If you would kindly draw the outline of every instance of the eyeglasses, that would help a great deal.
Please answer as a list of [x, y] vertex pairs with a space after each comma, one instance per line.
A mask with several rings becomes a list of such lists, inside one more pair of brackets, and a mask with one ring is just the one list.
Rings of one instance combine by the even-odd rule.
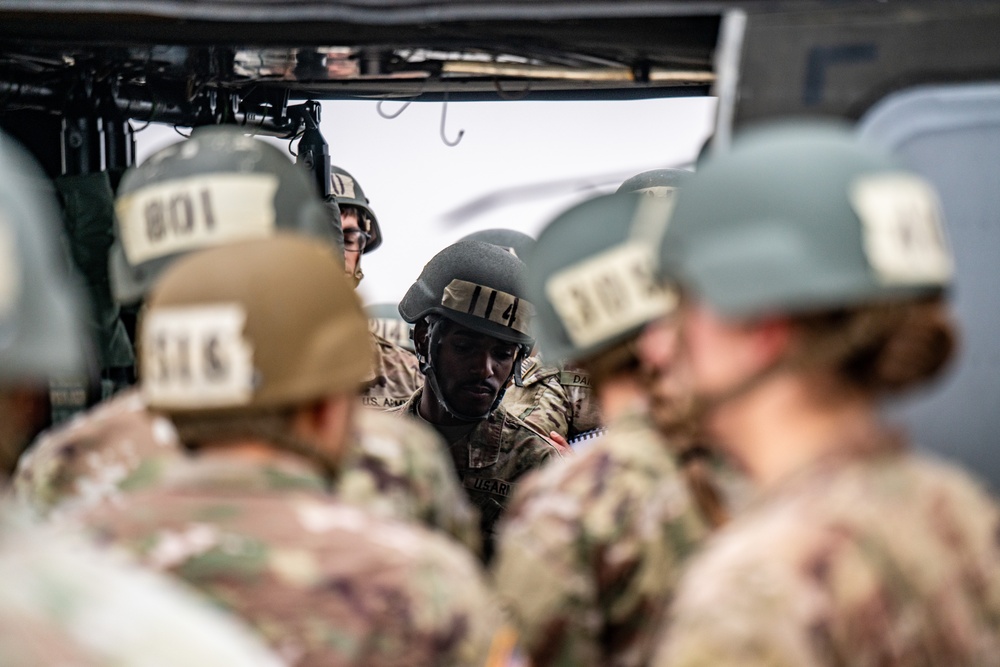
[[371, 234], [360, 229], [355, 228], [344, 230], [344, 246], [346, 251], [351, 252], [363, 252], [368, 243], [371, 239]]

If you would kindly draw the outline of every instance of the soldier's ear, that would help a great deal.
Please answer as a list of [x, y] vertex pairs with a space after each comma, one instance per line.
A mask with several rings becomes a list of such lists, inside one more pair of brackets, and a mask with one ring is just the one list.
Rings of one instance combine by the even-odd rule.
[[427, 358], [429, 331], [428, 323], [426, 319], [421, 319], [414, 324], [413, 328], [412, 337], [415, 351], [419, 357]]

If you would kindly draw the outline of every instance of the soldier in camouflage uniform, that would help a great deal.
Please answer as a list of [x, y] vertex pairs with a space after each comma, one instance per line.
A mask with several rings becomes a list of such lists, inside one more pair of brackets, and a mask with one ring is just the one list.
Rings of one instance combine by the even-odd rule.
[[[8, 498], [0, 507], [0, 662], [4, 667], [36, 667], [42, 665], [209, 665], [232, 664], [278, 667], [279, 663], [251, 632], [170, 581], [100, 552], [78, 536], [32, 525]], [[50, 184], [25, 153], [4, 136], [0, 135], [0, 368], [0, 458], [5, 464], [0, 476], [0, 492], [7, 482], [8, 461], [16, 458], [34, 418], [46, 418], [45, 411], [25, 410], [25, 405], [44, 401], [47, 379], [53, 375], [81, 373], [86, 367], [82, 334], [87, 328], [77, 303], [84, 303], [77, 285], [70, 281], [55, 231], [58, 214], [50, 193], [42, 192]]]
[[[275, 230], [292, 229], [314, 236], [340, 250], [339, 214], [333, 201], [324, 206], [313, 193], [307, 178], [274, 147], [247, 137], [234, 128], [202, 128], [189, 140], [166, 148], [126, 175], [121, 187], [118, 208], [118, 237], [111, 260], [114, 293], [122, 303], [133, 304], [143, 297], [166, 266], [192, 249], [273, 234]], [[159, 461], [178, 457], [180, 444], [170, 420], [149, 414], [142, 396], [130, 390], [42, 436], [22, 459], [14, 483], [15, 493], [46, 514], [53, 510], [74, 511], [108, 500], [118, 501], [126, 480], [141, 466], [148, 477], [160, 468]], [[352, 438], [352, 449], [335, 481], [342, 498], [405, 520], [418, 520], [445, 531], [477, 550], [479, 542], [476, 516], [449, 473], [450, 465], [433, 430], [414, 425], [403, 429], [394, 417], [372, 413], [359, 415]], [[178, 226], [170, 201], [192, 202], [191, 226]]]
[[[591, 399], [592, 386], [590, 377], [582, 368], [571, 366], [545, 367], [536, 356], [525, 360], [522, 371], [523, 387], [511, 387], [504, 399], [505, 406], [514, 414], [545, 434], [557, 433], [567, 440], [596, 433], [603, 422], [596, 402]], [[657, 169], [638, 174], [626, 180], [618, 189], [617, 193], [632, 193], [664, 199], [671, 202], [677, 189], [692, 172], [676, 169]], [[519, 234], [510, 230], [487, 230], [471, 235], [466, 238], [478, 238], [501, 246], [508, 245], [512, 247], [519, 241], [523, 250], [519, 257], [528, 257], [526, 241], [515, 236], [505, 237]], [[532, 237], [520, 234], [530, 242]]]
[[885, 155], [862, 144], [847, 127], [799, 126], [758, 130], [737, 139], [729, 153], [711, 157], [682, 190], [661, 247], [663, 275], [682, 287], [681, 324], [684, 360], [696, 396], [695, 411], [703, 425], [749, 473], [759, 489], [753, 505], [719, 533], [692, 563], [681, 585], [654, 665], [675, 667], [746, 665], [891, 665], [895, 667], [994, 665], [1000, 655], [1000, 511], [963, 472], [908, 453], [904, 438], [882, 422], [877, 405], [883, 399], [937, 376], [953, 350], [955, 333], [942, 296], [953, 271], [933, 187]]
[[429, 422], [445, 439], [459, 480], [481, 517], [480, 526], [486, 560], [491, 557], [494, 528], [520, 478], [558, 453], [555, 446], [508, 412], [501, 403], [506, 386], [520, 369], [520, 362], [533, 344], [528, 328], [533, 306], [523, 299], [522, 277], [524, 266], [520, 260], [496, 246], [477, 241], [461, 241], [446, 248], [430, 260], [402, 300], [398, 310], [405, 320], [414, 325], [414, 340], [426, 384], [398, 412]]
[[[582, 365], [594, 379], [595, 398], [609, 425], [606, 433], [577, 455], [541, 470], [519, 489], [504, 520], [494, 570], [497, 590], [510, 610], [533, 665], [636, 666], [648, 664], [663, 615], [677, 583], [681, 566], [706, 537], [710, 527], [687, 485], [675, 447], [658, 432], [650, 416], [642, 353], [646, 326], [674, 310], [675, 296], [654, 283], [654, 245], [649, 238], [667, 219], [664, 201], [619, 194], [598, 197], [567, 210], [543, 230], [528, 264], [527, 295], [539, 306], [535, 326], [545, 356]], [[618, 301], [602, 299], [608, 285], [614, 286]]]
[[[331, 195], [338, 205], [345, 243], [345, 269], [350, 279], [358, 286], [364, 276], [361, 266], [361, 256], [377, 249], [382, 243], [383, 238], [378, 220], [370, 205], [370, 201], [355, 178], [344, 169], [331, 165]], [[386, 338], [377, 331], [371, 331], [375, 362], [372, 374], [367, 378], [362, 389], [362, 404], [375, 409], [390, 410], [403, 404], [423, 383], [417, 359], [413, 352]]]
[[128, 502], [120, 507], [103, 505], [81, 517], [102, 538], [129, 547], [149, 566], [172, 572], [250, 622], [286, 660], [295, 665], [478, 665], [484, 663], [501, 619], [474, 558], [452, 541], [413, 525], [387, 521], [339, 501], [326, 492], [346, 453], [347, 439], [357, 406], [356, 389], [369, 367], [366, 318], [329, 245], [297, 235], [279, 234], [272, 238], [227, 245], [187, 256], [171, 266], [150, 294], [140, 329], [140, 387], [151, 410], [169, 415], [191, 456], [170, 466], [152, 483], [133, 478]]

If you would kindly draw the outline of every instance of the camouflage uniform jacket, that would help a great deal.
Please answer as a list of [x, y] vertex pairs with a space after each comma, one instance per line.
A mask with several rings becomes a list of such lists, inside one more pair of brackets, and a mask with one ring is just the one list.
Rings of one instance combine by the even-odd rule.
[[414, 392], [423, 385], [423, 376], [419, 368], [419, 362], [415, 354], [372, 332], [372, 339], [375, 350], [375, 365], [372, 376], [365, 382], [365, 388], [362, 392], [362, 404], [367, 407], [385, 410], [390, 410], [404, 404]]
[[679, 578], [680, 566], [707, 536], [708, 528], [695, 505], [671, 452], [646, 415], [636, 412], [619, 417], [593, 446], [578, 455], [552, 465], [532, 477], [518, 491], [502, 524], [494, 571], [497, 590], [510, 611], [534, 667], [557, 665], [625, 667], [648, 664], [663, 615]]
[[995, 504], [958, 470], [902, 454], [885, 453], [854, 460], [826, 459], [788, 477], [709, 541], [685, 575], [671, 614], [671, 625], [653, 664], [673, 666], [819, 666], [968, 667], [1000, 664], [1000, 514]]
[[0, 633], [0, 665], [7, 667], [39, 667], [49, 665], [145, 667], [241, 665], [265, 667], [279, 667], [282, 663], [251, 630], [171, 580], [128, 563], [122, 555], [100, 552], [78, 535], [31, 524], [7, 508], [0, 510]]
[[553, 431], [568, 439], [599, 427], [601, 421], [596, 404], [592, 401], [589, 377], [583, 371], [543, 366], [539, 357], [529, 357], [522, 362], [523, 387], [509, 386], [503, 400], [503, 404], [509, 412], [546, 437]]
[[361, 509], [345, 505], [323, 492], [325, 480], [301, 459], [282, 454], [264, 464], [219, 451], [172, 463], [153, 486], [132, 490], [127, 507], [100, 506], [80, 518], [100, 539], [129, 547], [148, 566], [177, 575], [253, 625], [285, 660], [297, 666], [483, 665], [502, 619], [477, 563], [467, 551], [450, 540], [416, 526], [382, 520]]
[[[40, 437], [20, 462], [14, 481], [14, 495], [43, 514], [74, 512], [106, 502], [121, 503], [123, 493], [137, 479], [156, 477], [161, 462], [179, 458], [183, 450], [173, 425], [166, 418], [149, 413], [139, 392], [135, 390], [120, 394], [95, 409]], [[340, 500], [371, 509], [376, 514], [409, 521], [420, 521], [433, 528], [445, 531], [474, 550], [479, 550], [478, 518], [455, 481], [439, 435], [430, 428], [419, 424], [401, 424], [395, 416], [364, 409], [357, 411], [356, 434], [334, 486]]]
[[445, 446], [439, 434], [427, 425], [411, 419], [402, 420], [395, 415], [379, 410], [360, 408], [355, 414], [358, 446], [349, 448], [334, 487], [337, 498], [349, 504], [362, 507], [381, 517], [406, 520], [446, 532], [477, 554], [481, 550], [478, 515], [457, 483], [451, 463], [443, 450]]
[[164, 458], [177, 458], [180, 454], [180, 443], [173, 425], [168, 419], [148, 412], [139, 390], [133, 389], [118, 394], [107, 401], [57, 427], [42, 434], [21, 458], [13, 480], [13, 494], [45, 516], [56, 510], [72, 510], [105, 502], [119, 502], [121, 494], [120, 484], [145, 461]]
[[[469, 498], [480, 514], [480, 528], [485, 559], [491, 556], [495, 526], [517, 484], [525, 474], [540, 467], [550, 459], [561, 457], [556, 447], [522, 422], [509, 414], [501, 405], [467, 435], [448, 446], [456, 473]], [[409, 416], [419, 418], [417, 411], [423, 389], [416, 392], [398, 411], [400, 417]]]

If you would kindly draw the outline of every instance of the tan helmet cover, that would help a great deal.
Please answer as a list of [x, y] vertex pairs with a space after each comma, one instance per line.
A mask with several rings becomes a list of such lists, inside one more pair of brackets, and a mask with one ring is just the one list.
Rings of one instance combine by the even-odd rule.
[[366, 316], [330, 244], [283, 232], [273, 238], [248, 241], [194, 253], [171, 266], [150, 294], [140, 327], [140, 377], [142, 389], [150, 407], [175, 415], [231, 413], [296, 406], [334, 393], [355, 392], [373, 364]]

